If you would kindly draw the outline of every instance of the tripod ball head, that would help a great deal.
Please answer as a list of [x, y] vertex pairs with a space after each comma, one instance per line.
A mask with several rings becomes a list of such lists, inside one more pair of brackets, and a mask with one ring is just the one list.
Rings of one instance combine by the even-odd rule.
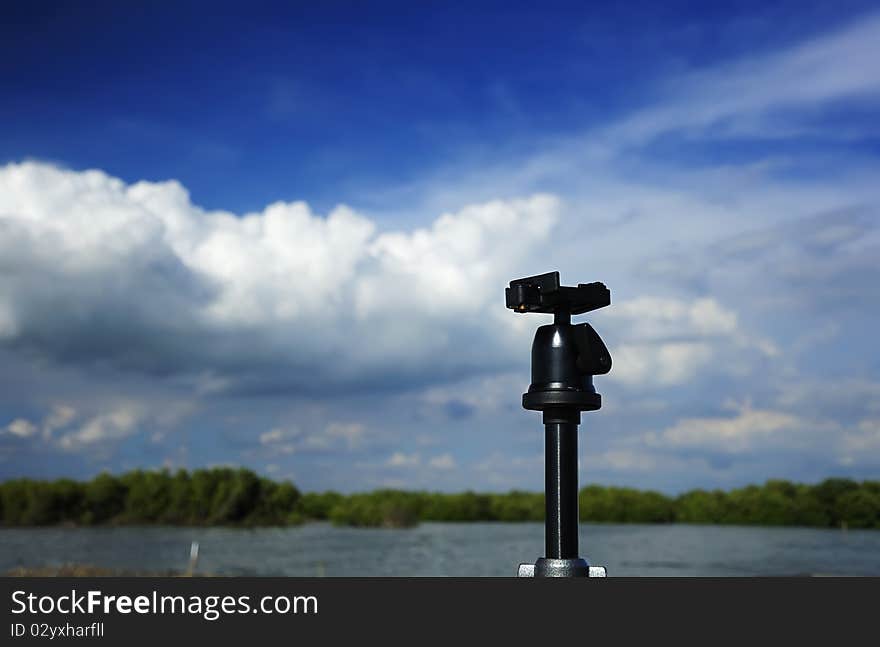
[[514, 280], [506, 290], [507, 307], [519, 313], [535, 312], [554, 314], [554, 324], [538, 327], [532, 347], [532, 382], [527, 393], [523, 395], [523, 407], [530, 410], [565, 409], [576, 411], [595, 410], [601, 408], [601, 397], [593, 387], [592, 376], [609, 373], [612, 364], [610, 353], [596, 331], [587, 323], [571, 325], [571, 315], [584, 313], [610, 305], [610, 292], [603, 283], [580, 284], [576, 287], [561, 286], [558, 271], [545, 274]]

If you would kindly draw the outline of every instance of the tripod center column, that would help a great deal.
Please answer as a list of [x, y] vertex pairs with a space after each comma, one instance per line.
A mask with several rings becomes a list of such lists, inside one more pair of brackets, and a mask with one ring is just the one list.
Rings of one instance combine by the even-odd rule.
[[553, 559], [573, 559], [578, 557], [578, 432], [580, 417], [579, 411], [549, 409], [544, 411], [545, 437], [545, 543], [546, 557]]

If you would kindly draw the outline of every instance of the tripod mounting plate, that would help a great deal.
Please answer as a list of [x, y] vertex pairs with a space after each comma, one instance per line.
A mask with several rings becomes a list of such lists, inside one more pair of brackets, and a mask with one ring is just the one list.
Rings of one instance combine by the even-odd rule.
[[560, 285], [559, 271], [513, 280], [505, 290], [507, 307], [519, 313], [531, 312], [557, 314], [581, 314], [610, 305], [610, 292], [604, 284], [599, 282], [584, 284], [573, 287]]

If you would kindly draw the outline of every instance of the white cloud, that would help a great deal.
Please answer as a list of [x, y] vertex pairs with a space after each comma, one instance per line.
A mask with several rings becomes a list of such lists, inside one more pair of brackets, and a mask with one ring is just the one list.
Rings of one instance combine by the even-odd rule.
[[472, 464], [472, 469], [479, 479], [494, 487], [502, 488], [523, 487], [525, 483], [536, 489], [543, 479], [544, 461], [543, 453], [525, 456], [519, 455], [508, 455], [497, 451]]
[[704, 471], [706, 467], [705, 460], [694, 457], [685, 458], [658, 451], [642, 443], [632, 446], [623, 445], [598, 453], [588, 454], [584, 457], [585, 469], [585, 474], [621, 474], [633, 475], [633, 473], [656, 474], [661, 472], [690, 471]]
[[421, 456], [417, 453], [407, 454], [403, 452], [394, 452], [389, 457], [385, 463], [385, 466], [397, 468], [407, 468], [418, 467], [421, 463]]
[[609, 466], [615, 470], [624, 471], [623, 472], [636, 470], [643, 471], [648, 471], [656, 469], [658, 461], [657, 456], [646, 452], [622, 448], [607, 451], [595, 456], [590, 456], [586, 462], [589, 467], [594, 465], [604, 467]]
[[656, 344], [622, 344], [611, 349], [614, 366], [608, 378], [629, 385], [647, 385], [668, 386], [683, 383], [692, 378], [699, 369], [707, 365], [713, 357], [713, 347], [707, 342], [668, 342]]
[[540, 242], [546, 239], [556, 219], [558, 200], [548, 195], [473, 205], [441, 216], [428, 228], [378, 233], [374, 222], [341, 205], [322, 218], [301, 202], [272, 204], [260, 212], [242, 215], [198, 209], [178, 182], [126, 184], [99, 171], [74, 172], [35, 162], [0, 166], [0, 254], [14, 270], [0, 277], [0, 323], [3, 339], [61, 361], [104, 361], [131, 371], [191, 374], [201, 384], [208, 375], [210, 389], [221, 388], [252, 367], [249, 378], [259, 380], [286, 367], [285, 376], [317, 389], [322, 383], [345, 381], [366, 389], [382, 387], [365, 375], [418, 375], [435, 380], [445, 372], [475, 371], [503, 360], [507, 346], [523, 326], [498, 307], [499, 294]]
[[642, 296], [615, 304], [605, 315], [613, 322], [622, 319], [626, 321], [628, 337], [642, 341], [669, 338], [680, 338], [695, 335], [710, 337], [732, 335], [737, 329], [737, 317], [736, 313], [724, 307], [714, 298], [700, 298], [689, 301], [681, 299], [647, 296]]
[[262, 433], [258, 437], [258, 442], [263, 447], [272, 455], [283, 454], [292, 454], [302, 449], [300, 441], [303, 432], [296, 426], [284, 428], [276, 427]]
[[138, 425], [144, 418], [144, 412], [138, 405], [121, 405], [112, 410], [89, 419], [77, 430], [63, 435], [58, 440], [60, 447], [67, 450], [76, 450], [102, 443], [116, 441], [129, 436], [136, 432]]
[[448, 453], [443, 454], [432, 457], [428, 462], [428, 466], [435, 469], [444, 470], [448, 470], [455, 469], [457, 465], [453, 456]]
[[780, 51], [721, 64], [676, 78], [667, 85], [668, 99], [659, 106], [639, 112], [609, 130], [608, 136], [621, 141], [639, 141], [673, 130], [681, 129], [693, 132], [708, 127], [732, 134], [761, 134], [777, 137], [801, 132], [793, 120], [770, 120], [774, 111], [801, 106], [815, 107], [821, 104], [853, 98], [880, 99], [880, 70], [867, 62], [876, 59], [880, 50], [880, 14], [862, 16], [846, 27]]
[[362, 423], [346, 422], [331, 422], [317, 430], [305, 431], [297, 426], [275, 427], [258, 435], [259, 444], [272, 452], [288, 454], [299, 452], [338, 450], [344, 448], [350, 450], [357, 448], [362, 441], [366, 428]]
[[358, 423], [354, 423], [330, 422], [325, 429], [325, 435], [331, 439], [343, 439], [348, 448], [352, 449], [358, 446], [362, 440], [365, 430], [365, 425]]
[[841, 459], [844, 464], [867, 463], [880, 465], [880, 419], [866, 419], [860, 421], [855, 429], [845, 432], [841, 445]]
[[685, 418], [659, 433], [649, 432], [644, 439], [650, 447], [704, 448], [734, 453], [739, 453], [753, 449], [755, 442], [766, 442], [770, 440], [786, 440], [781, 436], [799, 433], [814, 426], [787, 412], [757, 409], [753, 409], [749, 403], [737, 406], [736, 415], [728, 417]]
[[[429, 387], [421, 395], [422, 401], [427, 405], [427, 409], [438, 407], [452, 413], [451, 417], [465, 417], [473, 412], [493, 413], [505, 405], [519, 406], [523, 383], [528, 381], [528, 372], [518, 371], [516, 372], [502, 372], [497, 374], [462, 380], [453, 383]], [[524, 338], [524, 344], [520, 350], [523, 358], [527, 360], [528, 340]]]
[[826, 417], [840, 421], [843, 428], [854, 428], [863, 421], [877, 419], [880, 414], [880, 382], [856, 377], [846, 377], [838, 379], [810, 379], [806, 378], [786, 381], [779, 385], [778, 394], [774, 401], [776, 406], [789, 410], [800, 411], [801, 415], [815, 418]]
[[41, 423], [32, 422], [24, 418], [17, 418], [10, 423], [2, 430], [21, 438], [35, 437], [41, 429], [43, 439], [49, 439], [54, 431], [65, 427], [76, 417], [76, 409], [64, 404], [58, 404], [53, 406]]
[[259, 439], [260, 444], [265, 445], [271, 445], [279, 442], [287, 436], [287, 432], [279, 428], [274, 428], [271, 430], [260, 434]]
[[54, 406], [44, 421], [42, 426], [44, 432], [47, 436], [52, 434], [56, 430], [66, 427], [76, 417], [77, 413], [73, 407], [63, 404], [59, 404]]
[[613, 330], [615, 338], [624, 341], [610, 348], [614, 364], [609, 379], [632, 386], [669, 386], [683, 383], [691, 379], [702, 369], [708, 366], [721, 350], [727, 350], [741, 338], [736, 313], [724, 307], [713, 298], [699, 298], [691, 300], [666, 297], [643, 296], [617, 303], [603, 315], [603, 324]]
[[614, 366], [607, 378], [633, 387], [665, 387], [682, 384], [693, 379], [702, 371], [743, 375], [752, 364], [744, 360], [744, 351], [760, 356], [773, 357], [780, 353], [772, 341], [755, 332], [743, 330], [738, 321], [738, 314], [711, 296], [689, 299], [646, 295], [614, 303], [612, 307], [601, 313], [601, 330], [608, 330], [618, 343], [609, 344]]
[[21, 438], [27, 438], [37, 433], [38, 429], [37, 425], [23, 418], [17, 418], [8, 424], [5, 429], [8, 433]]

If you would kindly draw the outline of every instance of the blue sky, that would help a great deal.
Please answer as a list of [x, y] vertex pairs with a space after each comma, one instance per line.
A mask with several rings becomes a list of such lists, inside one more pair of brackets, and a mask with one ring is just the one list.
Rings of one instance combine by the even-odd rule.
[[870, 477], [880, 473], [880, 368], [876, 339], [880, 246], [877, 179], [880, 168], [880, 15], [867, 3], [670, 3], [620, 6], [543, 3], [539, 6], [324, 3], [317, 7], [233, 4], [6, 3], [0, 31], [0, 476], [88, 476], [102, 469], [242, 464], [311, 489], [356, 490], [381, 486], [499, 489], [541, 487], [540, 418], [518, 408], [527, 381], [529, 339], [542, 317], [519, 318], [503, 309], [503, 287], [512, 278], [559, 268], [566, 283], [603, 280], [612, 288], [614, 306], [592, 318], [616, 358], [613, 373], [597, 380], [606, 408], [584, 418], [581, 480], [677, 491], [688, 487], [725, 487], [777, 477], [811, 481], [831, 475]]

